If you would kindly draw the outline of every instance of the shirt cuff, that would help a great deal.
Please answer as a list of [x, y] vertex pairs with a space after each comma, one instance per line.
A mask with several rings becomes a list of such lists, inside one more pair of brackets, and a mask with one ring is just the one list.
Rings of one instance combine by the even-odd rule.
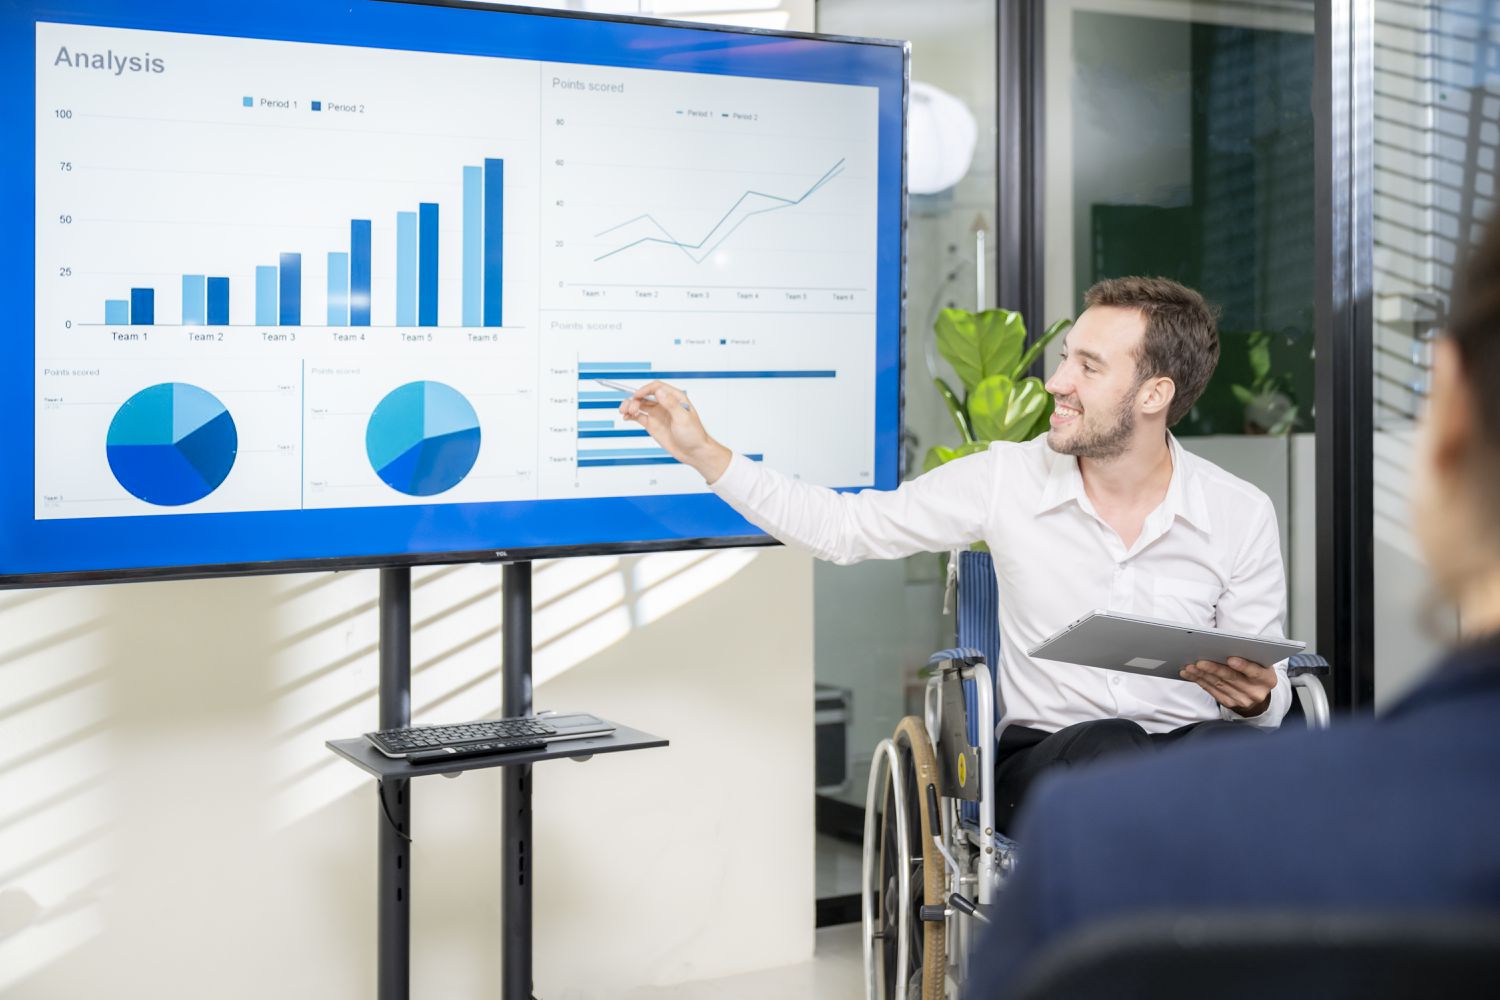
[[1274, 691], [1268, 699], [1266, 709], [1254, 716], [1245, 716], [1228, 707], [1220, 705], [1221, 718], [1226, 721], [1236, 722], [1263, 727], [1269, 725], [1268, 718], [1274, 705]]

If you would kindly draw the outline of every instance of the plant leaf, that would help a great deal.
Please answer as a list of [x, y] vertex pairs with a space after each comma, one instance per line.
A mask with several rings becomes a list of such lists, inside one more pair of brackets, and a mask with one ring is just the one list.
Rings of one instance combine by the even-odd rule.
[[1259, 384], [1265, 379], [1269, 372], [1271, 364], [1269, 343], [1263, 338], [1257, 341], [1253, 341], [1248, 352], [1249, 363], [1254, 383]]
[[923, 471], [927, 472], [947, 462], [986, 450], [989, 442], [973, 441], [952, 449], [942, 446], [933, 446], [928, 452], [923, 464]]
[[1252, 404], [1256, 398], [1254, 393], [1246, 387], [1235, 384], [1230, 387], [1232, 393], [1239, 402], [1243, 405], [1248, 406]]
[[1049, 410], [1053, 399], [1045, 389], [1042, 382], [1033, 376], [1019, 382], [1014, 389], [1006, 415], [1007, 434], [1004, 440], [1019, 441], [1028, 440], [1033, 437], [1039, 414]]
[[1021, 440], [1031, 440], [1050, 429], [1050, 417], [1055, 409], [1055, 399], [1050, 393], [1046, 393], [1044, 387], [1043, 391], [1046, 397], [1044, 405], [1037, 414], [1036, 420]]
[[990, 376], [1009, 372], [1023, 353], [1025, 330], [1021, 315], [1010, 310], [995, 309], [977, 313], [956, 309], [944, 309], [939, 314], [935, 327], [937, 348], [954, 369], [964, 384], [966, 391], [971, 393], [978, 384]]
[[1022, 376], [1049, 342], [1074, 322], [1071, 318], [1064, 318], [1056, 321], [1038, 338], [1018, 361], [1013, 371], [1007, 373], [1014, 379]]
[[1291, 406], [1284, 415], [1273, 427], [1268, 430], [1268, 434], [1278, 436], [1290, 433], [1297, 420], [1299, 410], [1297, 406]]
[[957, 428], [964, 443], [971, 443], [974, 439], [969, 427], [968, 420], [962, 405], [947, 383], [941, 378], [935, 378], [934, 382]]
[[[1026, 423], [1026, 417], [1019, 418], [1022, 425], [1011, 441], [1029, 441], [1049, 429], [1053, 409], [1056, 409], [1056, 401], [1043, 383], [1040, 378], [1025, 378], [1017, 388], [1016, 393], [1024, 412], [1032, 412], [1031, 423]], [[1031, 403], [1031, 393], [1037, 393], [1041, 402]]]
[[993, 375], [980, 382], [969, 395], [967, 402], [969, 416], [977, 437], [986, 440], [1002, 440], [1005, 427], [1005, 413], [1014, 389], [1014, 382], [1007, 375]]
[[1039, 380], [1033, 377], [1024, 379], [1018, 384], [1002, 374], [985, 380], [971, 394], [969, 400], [969, 413], [977, 437], [986, 440], [1023, 441], [1033, 436], [1039, 415], [1046, 409], [1051, 398]]

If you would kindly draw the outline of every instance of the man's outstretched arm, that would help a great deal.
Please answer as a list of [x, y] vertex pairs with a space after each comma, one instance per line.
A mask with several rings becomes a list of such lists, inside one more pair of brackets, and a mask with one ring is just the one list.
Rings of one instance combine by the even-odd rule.
[[642, 387], [620, 405], [621, 416], [641, 424], [667, 453], [700, 473], [718, 495], [754, 524], [780, 540], [804, 547], [820, 558], [844, 564], [871, 558], [895, 558], [923, 551], [942, 551], [982, 540], [996, 490], [994, 463], [985, 452], [952, 462], [894, 490], [842, 493], [794, 479], [734, 453], [708, 434], [692, 401], [678, 388], [656, 380]]

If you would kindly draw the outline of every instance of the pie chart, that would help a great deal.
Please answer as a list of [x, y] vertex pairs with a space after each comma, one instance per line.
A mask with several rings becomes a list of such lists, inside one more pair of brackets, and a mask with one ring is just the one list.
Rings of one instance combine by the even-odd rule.
[[109, 426], [106, 442], [107, 461], [115, 478], [129, 493], [143, 501], [157, 506], [181, 506], [207, 497], [223, 483], [235, 463], [238, 442], [235, 422], [220, 400], [206, 390], [187, 383], [169, 382], [153, 385], [134, 394], [118, 409]]
[[442, 493], [459, 484], [470, 472], [480, 451], [481, 432], [476, 412], [467, 399], [454, 388], [438, 381], [417, 381], [403, 385], [386, 395], [373, 410], [366, 429], [366, 451], [372, 467], [382, 481], [401, 493], [413, 496], [430, 496]]

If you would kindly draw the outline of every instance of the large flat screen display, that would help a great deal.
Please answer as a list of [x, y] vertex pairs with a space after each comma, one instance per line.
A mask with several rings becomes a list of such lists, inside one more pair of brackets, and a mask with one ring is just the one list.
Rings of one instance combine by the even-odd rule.
[[899, 44], [381, 0], [272, 0], [248, 4], [0, 1], [3, 30], [3, 335], [0, 339], [0, 585], [756, 542], [758, 533], [616, 411], [625, 387], [661, 377], [689, 389], [714, 436], [755, 460], [832, 488], [893, 487], [898, 477], [902, 303], [905, 48]]

